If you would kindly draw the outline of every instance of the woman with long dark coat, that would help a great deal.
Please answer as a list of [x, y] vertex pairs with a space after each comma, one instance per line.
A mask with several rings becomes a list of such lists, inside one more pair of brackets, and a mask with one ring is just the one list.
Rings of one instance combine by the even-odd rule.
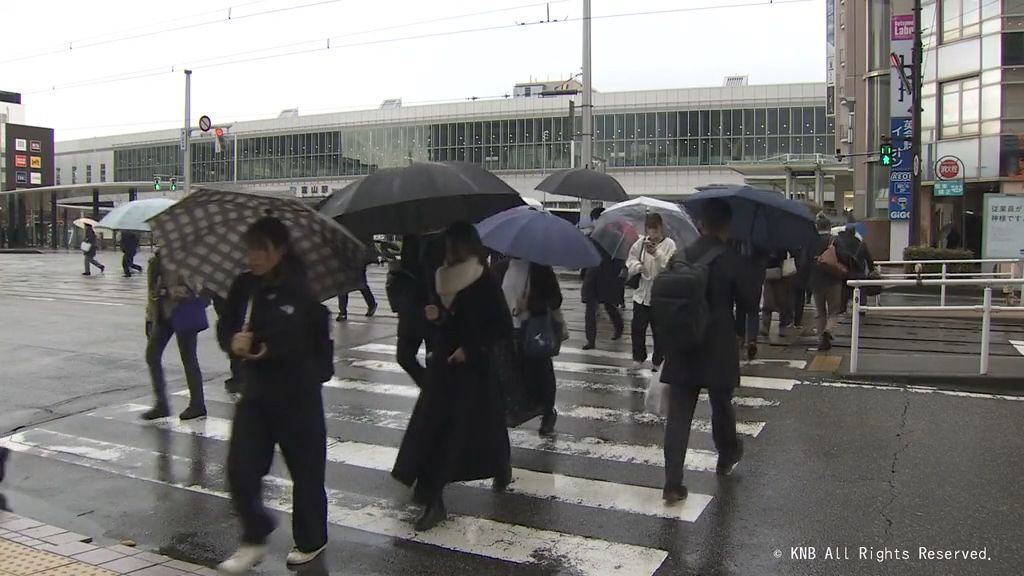
[[435, 273], [435, 287], [439, 303], [426, 306], [425, 316], [438, 327], [433, 350], [428, 360], [426, 385], [421, 392], [413, 412], [392, 473], [394, 478], [409, 486], [415, 485], [414, 499], [427, 506], [414, 525], [418, 531], [428, 530], [447, 518], [442, 493], [446, 483], [493, 478], [495, 490], [504, 490], [511, 481], [510, 450], [502, 391], [491, 370], [493, 347], [512, 332], [511, 316], [497, 280], [484, 266], [484, 251], [476, 229], [468, 223], [455, 223], [446, 230], [446, 263]]
[[585, 305], [585, 330], [586, 342], [583, 349], [590, 350], [596, 348], [598, 306], [603, 306], [613, 325], [613, 341], [618, 340], [622, 337], [624, 329], [623, 317], [618, 307], [622, 298], [621, 279], [626, 264], [621, 260], [613, 259], [599, 244], [593, 242], [603, 260], [598, 266], [585, 270], [581, 292], [582, 301]]

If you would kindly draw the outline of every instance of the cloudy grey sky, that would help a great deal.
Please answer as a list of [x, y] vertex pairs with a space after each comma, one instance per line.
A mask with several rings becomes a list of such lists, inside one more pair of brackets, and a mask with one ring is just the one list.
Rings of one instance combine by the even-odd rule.
[[[181, 126], [183, 119], [184, 67], [192, 68], [193, 123], [203, 113], [219, 122], [274, 117], [283, 109], [298, 107], [302, 114], [376, 107], [386, 98], [403, 98], [406, 104], [507, 94], [517, 81], [566, 77], [580, 70], [582, 0], [552, 1], [549, 10], [552, 23], [515, 26], [548, 19], [548, 5], [538, 0], [182, 0], [167, 2], [126, 0], [3, 2], [4, 35], [0, 36], [0, 90], [22, 92], [29, 124], [55, 127], [58, 140]], [[593, 0], [594, 80], [597, 90], [611, 91], [720, 85], [725, 75], [746, 74], [754, 84], [825, 80], [825, 0]]]

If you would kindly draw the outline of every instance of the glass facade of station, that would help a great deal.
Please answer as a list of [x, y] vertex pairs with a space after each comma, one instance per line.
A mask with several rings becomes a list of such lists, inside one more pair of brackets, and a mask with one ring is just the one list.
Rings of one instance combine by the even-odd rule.
[[[193, 182], [279, 180], [367, 175], [381, 168], [403, 166], [412, 161], [465, 161], [493, 171], [527, 171], [564, 169], [573, 165], [573, 141], [580, 142], [580, 118], [551, 116], [480, 121], [384, 126], [307, 132], [228, 136], [226, 148], [217, 153], [211, 141], [192, 142]], [[703, 166], [722, 166], [732, 162], [764, 160], [787, 154], [834, 154], [834, 117], [827, 117], [824, 106], [640, 112], [595, 115], [594, 155], [612, 169]], [[176, 141], [158, 145], [114, 149], [114, 172], [118, 181], [147, 181], [158, 175], [181, 174], [182, 155]], [[580, 149], [575, 146], [576, 165], [580, 165]]]

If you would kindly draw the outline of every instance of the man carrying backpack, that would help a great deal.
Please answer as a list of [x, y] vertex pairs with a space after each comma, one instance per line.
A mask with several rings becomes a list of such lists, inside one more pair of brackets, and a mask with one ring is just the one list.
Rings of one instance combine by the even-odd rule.
[[753, 309], [757, 304], [759, 294], [741, 258], [728, 244], [732, 220], [732, 210], [724, 200], [712, 199], [704, 204], [702, 210], [702, 236], [677, 254], [654, 284], [652, 291], [652, 307], [666, 359], [661, 381], [669, 385], [669, 409], [665, 434], [666, 479], [663, 494], [666, 503], [674, 503], [686, 498], [687, 490], [683, 483], [683, 471], [692, 422], [701, 387], [708, 390], [712, 412], [713, 439], [719, 454], [717, 471], [721, 476], [730, 474], [743, 455], [743, 446], [736, 433], [735, 413], [731, 402], [734, 388], [739, 384], [739, 352], [736, 342], [734, 309]]

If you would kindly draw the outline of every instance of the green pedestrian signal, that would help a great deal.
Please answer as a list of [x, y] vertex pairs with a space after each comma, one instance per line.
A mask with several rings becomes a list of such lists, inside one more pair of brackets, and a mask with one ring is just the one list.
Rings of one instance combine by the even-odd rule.
[[176, 177], [172, 177], [170, 180], [170, 190], [172, 191], [176, 191], [177, 189], [177, 181]]
[[159, 177], [154, 177], [153, 184], [153, 188], [156, 192], [157, 191], [161, 190], [161, 178]]
[[892, 146], [888, 144], [882, 144], [880, 147], [880, 160], [882, 165], [888, 167], [893, 166], [894, 162], [894, 151]]

